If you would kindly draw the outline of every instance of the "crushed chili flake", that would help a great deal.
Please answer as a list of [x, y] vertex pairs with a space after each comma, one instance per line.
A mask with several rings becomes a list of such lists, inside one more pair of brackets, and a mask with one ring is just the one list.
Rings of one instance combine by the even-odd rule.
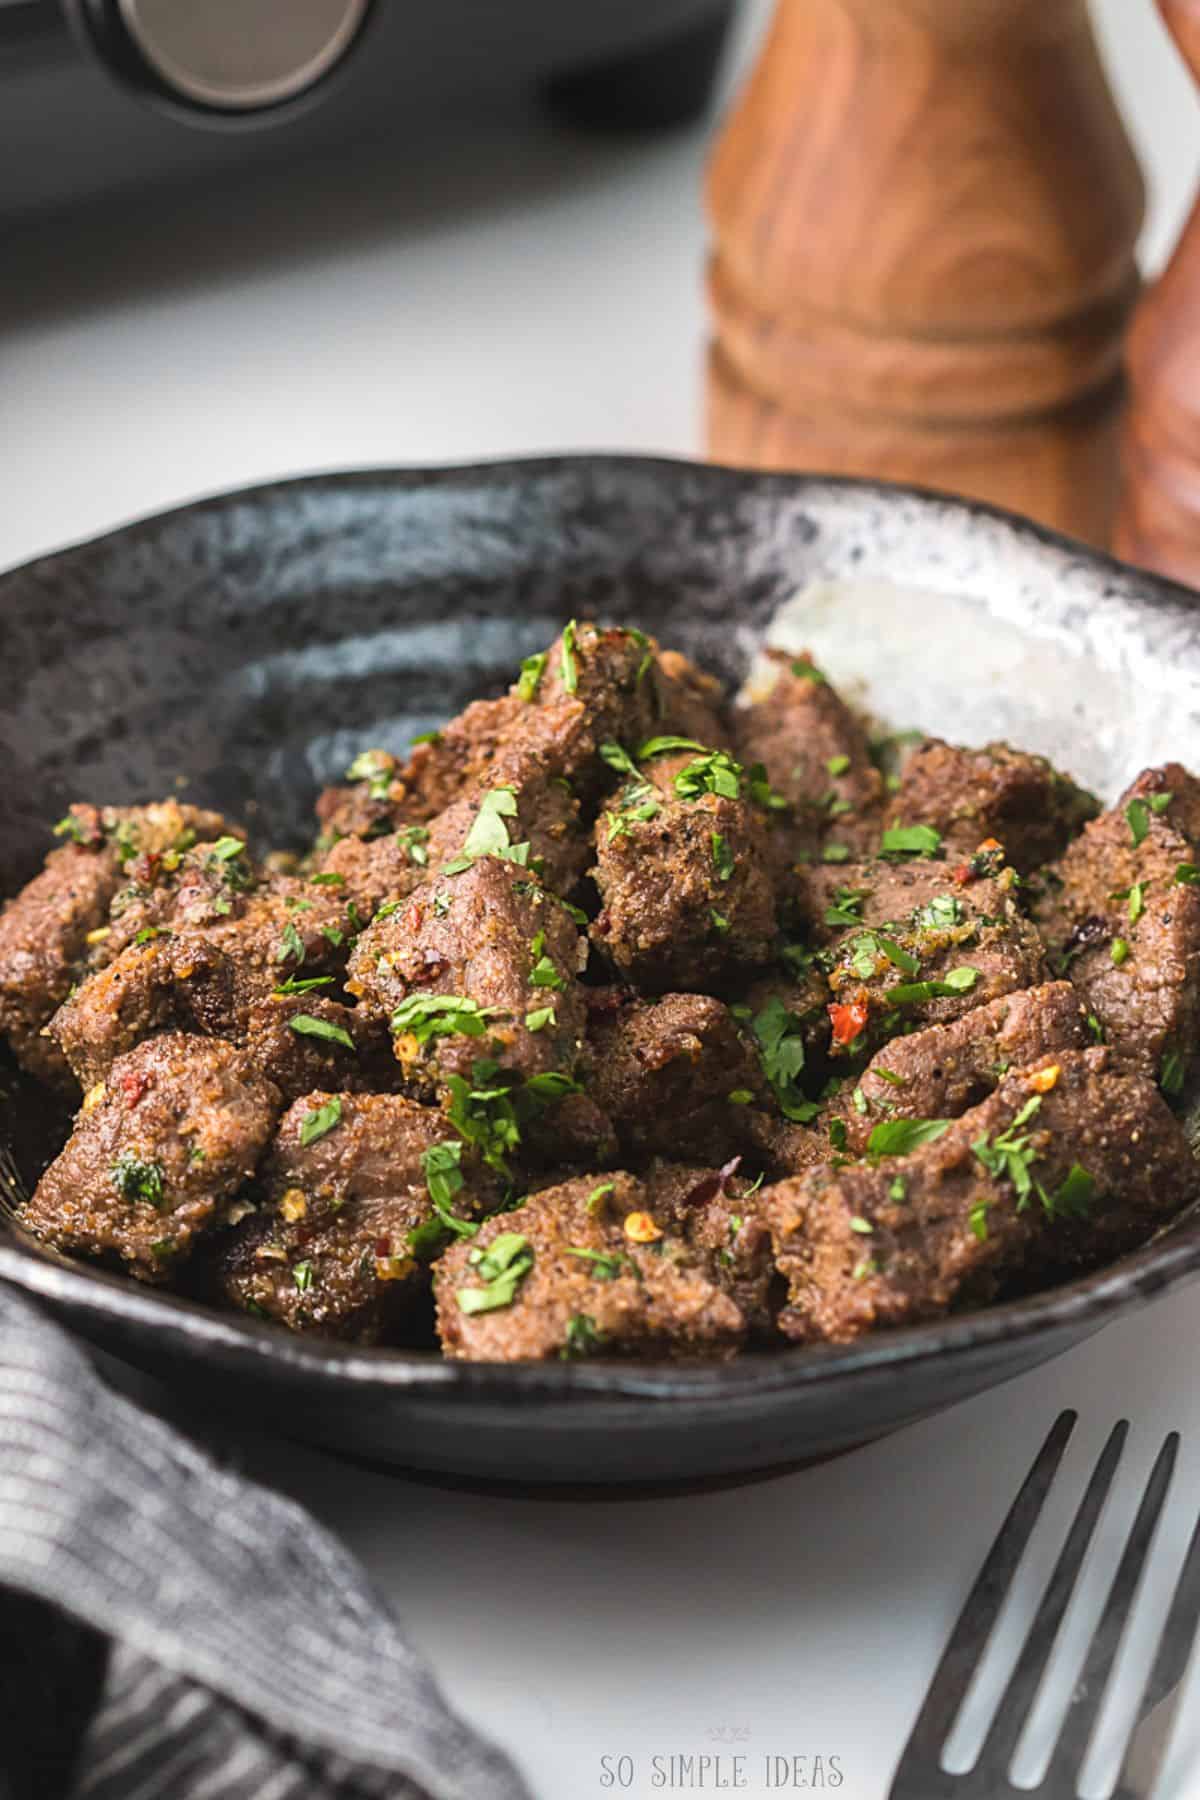
[[1061, 1070], [1059, 1065], [1055, 1064], [1033, 1072], [1027, 1079], [1027, 1086], [1036, 1093], [1043, 1094], [1049, 1092], [1055, 1087], [1059, 1079]]
[[868, 1020], [868, 1007], [864, 1001], [859, 1000], [846, 1003], [831, 1003], [827, 1009], [831, 1020], [833, 1042], [844, 1047], [852, 1042], [866, 1027]]
[[635, 1211], [626, 1216], [623, 1227], [625, 1235], [634, 1243], [650, 1243], [662, 1237], [663, 1233], [650, 1213], [643, 1211]]
[[116, 1077], [116, 1082], [126, 1103], [130, 1107], [136, 1106], [144, 1095], [150, 1085], [150, 1079], [144, 1074], [128, 1071]]

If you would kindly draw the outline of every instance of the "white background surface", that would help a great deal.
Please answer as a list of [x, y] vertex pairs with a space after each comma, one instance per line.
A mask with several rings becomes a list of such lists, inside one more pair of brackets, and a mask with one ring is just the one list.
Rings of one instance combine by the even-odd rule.
[[[357, 161], [286, 188], [263, 187], [215, 202], [177, 196], [147, 211], [24, 232], [0, 249], [0, 567], [199, 492], [306, 469], [588, 447], [692, 453], [699, 447], [703, 131], [630, 149], [562, 137], [514, 109], [420, 145], [388, 175]], [[820, 1470], [702, 1499], [607, 1504], [486, 1500], [367, 1474], [282, 1444], [244, 1442], [246, 1465], [310, 1503], [363, 1557], [432, 1657], [451, 1696], [516, 1755], [540, 1800], [587, 1800], [604, 1792], [600, 1756], [632, 1755], [640, 1771], [629, 1794], [715, 1790], [652, 1787], [650, 1757], [738, 1748], [747, 1755], [748, 1795], [764, 1795], [763, 1755], [840, 1758], [846, 1800], [879, 1800], [956, 1608], [1026, 1466], [1060, 1405], [1081, 1409], [1081, 1440], [1068, 1467], [1078, 1472], [1121, 1411], [1137, 1420], [1129, 1461], [1145, 1470], [1164, 1429], [1182, 1427], [1186, 1445], [1165, 1560], [1181, 1556], [1189, 1509], [1200, 1503], [1200, 1411], [1194, 1293], [1158, 1306], [1026, 1380]], [[1179, 229], [1200, 159], [1197, 106], [1148, 0], [1105, 0], [1094, 9], [1152, 190], [1144, 259], [1155, 267]], [[1200, 1716], [1177, 1747], [1171, 1794], [1200, 1793]], [[1132, 1503], [1123, 1489], [1097, 1546], [1109, 1560]], [[765, 12], [754, 4], [738, 45], [744, 60]], [[708, 1734], [741, 1726], [751, 1735], [734, 1747]]]

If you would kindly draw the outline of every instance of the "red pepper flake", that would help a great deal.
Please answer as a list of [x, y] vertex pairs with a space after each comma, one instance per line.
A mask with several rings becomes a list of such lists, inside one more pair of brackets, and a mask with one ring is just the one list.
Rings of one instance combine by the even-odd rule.
[[127, 1105], [131, 1108], [137, 1105], [150, 1085], [149, 1078], [142, 1073], [126, 1072], [117, 1077], [117, 1084]]
[[974, 877], [970, 863], [964, 863], [955, 867], [951, 874], [951, 878], [957, 885], [966, 886]]
[[391, 1254], [391, 1240], [390, 1236], [380, 1236], [375, 1241], [375, 1253], [378, 1258], [388, 1258]]
[[831, 1003], [827, 1009], [831, 1020], [833, 1042], [841, 1046], [849, 1045], [866, 1027], [868, 1020], [868, 1008], [865, 1002], [860, 1000], [847, 1003]]

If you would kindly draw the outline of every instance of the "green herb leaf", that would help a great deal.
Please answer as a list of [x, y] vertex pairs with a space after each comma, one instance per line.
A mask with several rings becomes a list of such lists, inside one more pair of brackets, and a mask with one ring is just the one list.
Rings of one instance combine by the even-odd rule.
[[829, 1121], [828, 1130], [828, 1137], [832, 1148], [837, 1151], [844, 1151], [847, 1146], [848, 1138], [846, 1121], [839, 1118], [834, 1118]]
[[1173, 791], [1167, 790], [1149, 796], [1148, 802], [1150, 810], [1154, 815], [1161, 815], [1168, 809], [1174, 797]]
[[1126, 961], [1130, 953], [1130, 947], [1127, 941], [1121, 937], [1117, 937], [1112, 940], [1110, 948], [1110, 957], [1113, 964], [1119, 966]]
[[240, 856], [245, 850], [245, 842], [231, 836], [221, 836], [212, 846], [208, 854], [210, 859], [214, 859], [219, 862], [229, 862]]
[[816, 1116], [818, 1109], [815, 1103], [806, 1098], [796, 1084], [806, 1062], [802, 1020], [793, 1015], [779, 996], [774, 994], [752, 1021], [751, 1028], [758, 1045], [763, 1072], [785, 1117], [795, 1122], [808, 1123]]
[[591, 1272], [595, 1279], [602, 1281], [611, 1281], [617, 1279], [625, 1270], [630, 1260], [622, 1254], [611, 1254], [599, 1252], [584, 1247], [566, 1246], [565, 1254], [587, 1262], [591, 1265]]
[[517, 686], [518, 697], [525, 702], [532, 702], [537, 694], [548, 660], [548, 652], [544, 651], [524, 658], [520, 665], [520, 674]]
[[636, 762], [644, 762], [660, 755], [674, 752], [693, 751], [707, 754], [706, 747], [696, 740], [674, 735], [663, 735], [650, 738], [642, 743], [636, 753]]
[[281, 962], [292, 958], [301, 964], [305, 959], [305, 946], [294, 923], [290, 920], [286, 925], [275, 951], [275, 962]]
[[949, 1128], [950, 1120], [897, 1118], [881, 1122], [873, 1128], [867, 1142], [866, 1155], [873, 1160], [884, 1156], [905, 1155], [922, 1145], [939, 1139]]
[[737, 800], [741, 791], [742, 767], [726, 751], [716, 750], [696, 757], [674, 776], [673, 787], [681, 799], [694, 801], [706, 793]]
[[124, 1199], [145, 1201], [157, 1210], [163, 1210], [166, 1203], [164, 1188], [164, 1171], [161, 1164], [154, 1160], [142, 1160], [129, 1153], [122, 1153], [110, 1167], [110, 1178], [114, 1186]]
[[603, 1209], [603, 1203], [615, 1190], [615, 1181], [609, 1181], [599, 1185], [593, 1189], [585, 1204], [585, 1210], [589, 1216], [597, 1216]]
[[941, 931], [948, 930], [960, 924], [965, 916], [962, 904], [956, 897], [949, 895], [936, 895], [915, 913], [914, 920], [918, 928]]
[[475, 1038], [485, 1035], [487, 1020], [494, 1014], [495, 1008], [482, 1008], [473, 997], [419, 993], [407, 998], [392, 1014], [391, 1027], [394, 1036], [411, 1035], [420, 1047], [439, 1036], [458, 1035]]
[[456, 1299], [462, 1313], [470, 1315], [501, 1309], [511, 1304], [520, 1285], [533, 1267], [534, 1255], [529, 1240], [523, 1233], [500, 1233], [485, 1249], [476, 1249], [469, 1254], [469, 1262], [487, 1285], [476, 1288], [463, 1288], [456, 1291]]
[[428, 828], [420, 825], [410, 825], [398, 831], [395, 835], [396, 844], [414, 865], [425, 868], [428, 864], [429, 856], [427, 845], [430, 834]]
[[463, 855], [472, 860], [486, 856], [504, 857], [510, 848], [510, 838], [505, 819], [516, 815], [518, 809], [515, 789], [511, 786], [502, 786], [491, 790], [483, 796], [477, 813], [463, 845]]
[[730, 921], [727, 917], [716, 910], [710, 908], [710, 922], [719, 935], [727, 935], [731, 929]]
[[1146, 882], [1140, 882], [1133, 885], [1130, 889], [1128, 899], [1128, 914], [1131, 924], [1136, 923], [1142, 915], [1145, 909], [1145, 900]]
[[1185, 1062], [1183, 1057], [1177, 1050], [1169, 1049], [1163, 1055], [1160, 1073], [1159, 1084], [1164, 1094], [1172, 1096], [1178, 1095], [1183, 1090], [1185, 1070]]
[[880, 936], [878, 940], [879, 948], [890, 962], [905, 974], [914, 975], [919, 972], [920, 964], [918, 959], [906, 951], [892, 939]]
[[311, 874], [309, 878], [311, 885], [323, 885], [340, 887], [345, 885], [345, 878], [339, 871], [322, 871]]
[[930, 826], [919, 824], [911, 826], [896, 826], [883, 831], [880, 842], [880, 853], [882, 857], [899, 858], [914, 856], [932, 857], [936, 855], [942, 844], [941, 834]]
[[313, 1286], [314, 1274], [311, 1262], [306, 1260], [296, 1263], [292, 1268], [292, 1275], [295, 1286], [301, 1293], [307, 1292]]
[[1041, 1096], [1035, 1093], [1021, 1108], [1006, 1129], [989, 1139], [985, 1135], [971, 1144], [972, 1151], [985, 1168], [997, 1179], [1008, 1178], [1018, 1195], [1018, 1211], [1027, 1203], [1033, 1184], [1029, 1168], [1041, 1153], [1032, 1146], [1031, 1137], [1020, 1130], [1041, 1108]]
[[910, 984], [900, 984], [886, 991], [884, 997], [890, 1007], [924, 1002], [934, 998], [947, 997], [971, 991], [978, 981], [978, 970], [971, 966], [965, 965], [948, 972], [944, 979], [923, 981]]
[[726, 883], [732, 878], [735, 871], [734, 857], [726, 839], [722, 834], [714, 832], [711, 837], [713, 863], [719, 880]]
[[1192, 862], [1181, 862], [1176, 866], [1172, 882], [1177, 885], [1195, 885], [1200, 883], [1200, 866]]
[[603, 1335], [597, 1327], [594, 1318], [586, 1313], [571, 1314], [568, 1321], [564, 1346], [560, 1352], [560, 1359], [567, 1360], [584, 1358], [596, 1353], [603, 1345]]
[[327, 1134], [340, 1122], [342, 1115], [342, 1102], [340, 1097], [334, 1096], [322, 1106], [307, 1113], [302, 1121], [300, 1133], [300, 1142], [302, 1147], [307, 1147]]
[[562, 636], [561, 661], [561, 676], [564, 689], [571, 694], [576, 693], [578, 686], [578, 669], [576, 653], [577, 641], [577, 621], [571, 620], [564, 629]]
[[792, 674], [799, 679], [805, 680], [818, 684], [826, 684], [827, 678], [824, 673], [809, 659], [794, 659], [790, 664]]
[[607, 765], [623, 775], [638, 779], [638, 771], [632, 756], [617, 742], [607, 742], [600, 745], [599, 752], [602, 759]]
[[839, 887], [836, 891], [833, 902], [825, 909], [824, 922], [830, 926], [851, 926], [861, 923], [861, 913], [862, 903], [869, 893], [868, 889], [853, 889], [846, 887]]
[[1048, 1216], [1085, 1218], [1089, 1216], [1097, 1185], [1095, 1178], [1078, 1163], [1073, 1163], [1067, 1175], [1057, 1189], [1048, 1195], [1045, 1190], [1039, 1187], [1039, 1194]]
[[839, 864], [849, 861], [851, 857], [850, 847], [843, 843], [827, 842], [822, 849], [822, 860], [829, 864]]
[[1146, 802], [1136, 797], [1127, 804], [1124, 815], [1130, 830], [1133, 846], [1138, 848], [1148, 833], [1150, 813]]
[[835, 778], [847, 772], [851, 764], [850, 755], [842, 753], [829, 757], [826, 762], [826, 767], [829, 774]]
[[307, 1014], [299, 1014], [288, 1020], [289, 1028], [300, 1035], [310, 1036], [340, 1045], [352, 1051], [356, 1048], [348, 1031], [342, 1027]]
[[530, 1011], [525, 1014], [525, 1025], [528, 1030], [535, 1033], [549, 1027], [555, 1026], [557, 1022], [555, 1009], [552, 1005]]

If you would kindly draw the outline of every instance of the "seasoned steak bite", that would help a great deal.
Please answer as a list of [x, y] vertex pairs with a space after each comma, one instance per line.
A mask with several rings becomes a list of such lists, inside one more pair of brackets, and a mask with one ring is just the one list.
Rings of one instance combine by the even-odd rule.
[[762, 1205], [772, 1231], [779, 1269], [789, 1282], [789, 1304], [779, 1318], [783, 1334], [799, 1341], [850, 1341], [868, 1331], [936, 1317], [958, 1306], [984, 1303], [1028, 1271], [1097, 1262], [1131, 1247], [1191, 1198], [1197, 1173], [1181, 1129], [1149, 1081], [1114, 1073], [1106, 1050], [1061, 1051], [1037, 1067], [1009, 1074], [990, 1097], [957, 1120], [926, 1127], [926, 1138], [911, 1153], [812, 1173], [763, 1191]]
[[743, 1039], [729, 1010], [715, 998], [696, 994], [670, 994], [655, 1002], [637, 1002], [591, 1019], [587, 1043], [587, 1091], [614, 1123], [622, 1151], [632, 1157], [653, 1153], [721, 1160], [745, 1136], [747, 1107], [765, 1104], [769, 1091], [755, 1057]]
[[242, 1020], [240, 1040], [259, 1069], [275, 1083], [287, 1104], [320, 1086], [336, 1092], [364, 1092], [394, 1087], [398, 1075], [385, 1022], [316, 991], [294, 995], [278, 994], [249, 1006]]
[[769, 688], [734, 714], [738, 753], [745, 765], [762, 764], [772, 787], [787, 800], [799, 818], [815, 821], [818, 832], [840, 842], [865, 825], [874, 830], [883, 796], [882, 776], [873, 765], [864, 729], [807, 654], [795, 658], [780, 650], [767, 651]]
[[202, 831], [224, 826], [221, 816], [171, 800], [140, 807], [72, 806], [56, 831], [67, 842], [49, 853], [43, 871], [0, 911], [0, 1027], [23, 1066], [44, 1080], [70, 1084], [70, 1070], [54, 1044], [41, 1036], [41, 1029], [68, 993], [80, 969], [111, 934], [110, 907], [129, 878], [125, 872], [130, 863], [157, 865]]
[[897, 793], [886, 809], [892, 820], [931, 826], [940, 833], [948, 854], [971, 855], [983, 840], [995, 839], [1003, 846], [1008, 864], [1024, 875], [1061, 853], [1086, 822], [1100, 811], [1098, 801], [1060, 773], [1046, 759], [997, 742], [978, 749], [965, 749], [931, 737], [916, 748], [904, 766]]
[[458, 872], [434, 877], [396, 911], [376, 920], [359, 939], [352, 956], [347, 986], [369, 1010], [391, 1020], [395, 1052], [406, 1078], [425, 1090], [453, 1075], [469, 1076], [476, 1060], [491, 1059], [504, 1070], [525, 1078], [555, 1071], [570, 1073], [578, 1061], [584, 1033], [585, 1005], [577, 980], [587, 949], [566, 909], [526, 868], [496, 856], [483, 855]]
[[180, 933], [158, 932], [143, 943], [132, 943], [113, 961], [87, 978], [54, 1014], [45, 1031], [58, 1044], [85, 1093], [105, 1077], [113, 1062], [148, 1037], [167, 1031], [233, 1038], [236, 1031], [233, 970], [228, 958], [200, 932], [186, 931]]
[[258, 1210], [242, 1222], [220, 1255], [217, 1280], [225, 1296], [237, 1307], [303, 1330], [373, 1345], [393, 1334], [428, 1290], [428, 1260], [458, 1233], [466, 1233], [501, 1197], [495, 1180], [440, 1113], [397, 1095], [332, 1093], [318, 1089], [298, 1099], [286, 1112], [262, 1172]]
[[715, 1279], [734, 1301], [746, 1319], [751, 1339], [765, 1341], [775, 1335], [775, 1319], [786, 1292], [776, 1271], [770, 1230], [759, 1208], [759, 1183], [746, 1180], [735, 1157], [718, 1169], [653, 1160], [644, 1177], [651, 1215], [660, 1223], [681, 1234], [691, 1247], [710, 1259]]
[[1017, 878], [996, 847], [954, 866], [925, 857], [842, 865], [833, 881], [826, 870], [811, 870], [801, 888], [801, 904], [814, 939], [826, 941], [819, 958], [830, 984], [831, 1058], [857, 1057], [918, 1022], [945, 1022], [995, 998], [1045, 981], [1047, 972], [1041, 938], [1016, 905]]
[[718, 1283], [711, 1254], [694, 1249], [653, 1215], [647, 1188], [629, 1174], [597, 1174], [581, 1177], [534, 1194], [521, 1207], [484, 1223], [475, 1237], [455, 1244], [436, 1262], [434, 1274], [439, 1336], [446, 1356], [475, 1361], [539, 1361], [595, 1355], [725, 1359], [735, 1353], [747, 1334], [742, 1310]]
[[149, 1039], [113, 1063], [103, 1086], [90, 1091], [66, 1147], [45, 1172], [21, 1216], [23, 1226], [55, 1249], [92, 1256], [117, 1256], [142, 1280], [163, 1283], [190, 1254], [197, 1240], [218, 1223], [222, 1206], [252, 1175], [278, 1115], [281, 1097], [248, 1056], [221, 1040], [170, 1033]]
[[925, 1119], [958, 1117], [987, 1096], [1011, 1069], [1025, 1067], [1055, 1051], [1086, 1048], [1091, 1041], [1085, 1009], [1070, 982], [1060, 981], [1000, 997], [946, 1024], [937, 1024], [893, 1039], [882, 1047], [859, 1077], [845, 1083], [823, 1121], [843, 1149], [856, 1156], [864, 1153], [874, 1127], [893, 1118]]
[[1200, 1026], [1200, 784], [1177, 763], [1142, 773], [1112, 809], [1088, 825], [1044, 879], [1034, 914], [1050, 948], [1052, 963], [1071, 978], [1120, 1062], [1162, 1081], [1168, 1092], [1179, 1092], [1194, 1061]]
[[746, 772], [721, 752], [693, 757], [673, 779], [674, 797], [645, 799], [641, 780], [631, 780], [597, 821], [595, 881], [604, 904], [591, 935], [625, 978], [648, 991], [705, 990], [729, 981], [736, 971], [761, 966], [769, 960], [776, 935], [776, 918], [763, 809], [749, 796]]

